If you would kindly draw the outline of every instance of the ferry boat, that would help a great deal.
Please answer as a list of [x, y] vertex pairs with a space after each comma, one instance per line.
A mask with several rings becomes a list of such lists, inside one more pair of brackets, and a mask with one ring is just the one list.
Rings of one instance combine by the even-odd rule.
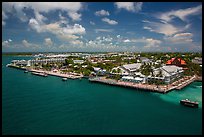
[[195, 101], [191, 101], [188, 99], [183, 100], [185, 99], [181, 100], [180, 99], [180, 104], [184, 105], [185, 106], [191, 107], [198, 108], [198, 105], [199, 103]]
[[62, 78], [63, 81], [67, 81], [67, 78]]
[[49, 76], [45, 73], [43, 73], [41, 72], [42, 73], [36, 72], [32, 72], [33, 75], [36, 75], [45, 77]]

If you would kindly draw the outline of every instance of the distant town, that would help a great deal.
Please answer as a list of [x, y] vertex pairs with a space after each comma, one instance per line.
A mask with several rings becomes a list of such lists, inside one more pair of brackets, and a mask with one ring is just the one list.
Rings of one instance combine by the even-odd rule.
[[202, 81], [202, 53], [144, 53], [122, 52], [112, 52], [110, 53], [51, 53], [23, 54], [19, 55], [30, 55], [34, 57], [34, 59], [28, 60], [13, 60], [6, 66], [22, 69], [33, 74], [43, 76], [53, 75], [54, 76], [62, 77], [63, 80], [67, 80], [67, 78], [74, 79], [88, 78], [92, 82], [98, 82], [118, 86], [128, 87], [147, 90], [156, 92], [165, 93], [174, 89], [180, 89], [184, 87], [194, 81], [197, 80]]

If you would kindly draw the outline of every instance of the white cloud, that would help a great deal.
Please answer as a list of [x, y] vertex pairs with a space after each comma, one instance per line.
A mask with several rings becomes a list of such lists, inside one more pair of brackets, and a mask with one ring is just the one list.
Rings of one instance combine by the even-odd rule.
[[154, 39], [150, 38], [147, 38], [146, 41], [147, 44], [143, 47], [146, 48], [155, 48], [159, 47], [162, 42], [159, 40]]
[[[59, 10], [67, 12], [68, 16], [74, 21], [78, 21], [81, 20], [81, 14], [79, 13], [78, 12], [83, 9], [83, 6], [81, 2], [3, 2], [2, 7], [2, 8], [4, 12], [9, 12], [13, 14], [16, 13], [17, 17], [22, 21], [24, 22], [28, 21], [28, 17], [27, 16], [23, 10], [25, 8], [29, 9], [33, 9], [35, 14], [38, 13], [42, 12], [47, 13], [51, 11]], [[36, 18], [37, 20], [37, 17]]]
[[8, 18], [4, 11], [2, 9], [2, 26], [6, 25], [5, 19], [7, 19]]
[[53, 43], [51, 39], [52, 38], [45, 38], [44, 40], [44, 44], [49, 47], [53, 45]]
[[189, 27], [189, 24], [185, 25], [187, 26], [181, 27], [177, 27], [171, 24], [162, 22], [157, 22], [143, 21], [145, 26], [143, 28], [148, 30], [152, 32], [160, 33], [165, 35], [168, 36], [175, 34], [179, 32], [181, 32], [185, 30]]
[[186, 43], [191, 43], [194, 41], [192, 40], [193, 34], [191, 33], [179, 33], [172, 36], [166, 37], [163, 38], [169, 42], [173, 42], [174, 44], [178, 44], [183, 43], [181, 44]]
[[153, 22], [145, 20], [142, 22], [144, 22], [144, 26], [143, 28], [152, 32], [160, 33], [163, 34], [168, 37], [172, 36], [172, 35], [186, 31], [186, 30], [191, 27], [189, 26], [192, 25], [188, 23], [182, 27], [180, 27], [176, 25], [171, 24], [171, 21], [176, 17], [184, 21], [184, 22], [188, 22], [187, 17], [194, 15], [202, 14], [202, 5], [199, 6], [191, 8], [175, 10], [174, 10], [167, 12], [158, 14], [160, 13], [158, 13], [154, 16], [159, 19], [160, 19], [160, 22]]
[[162, 42], [162, 41], [155, 39], [151, 38], [147, 38], [143, 37], [144, 38], [134, 39], [125, 39], [121, 42], [128, 43], [144, 43], [145, 44], [144, 48], [150, 48], [159, 47]]
[[96, 11], [95, 14], [97, 16], [109, 16], [110, 15], [109, 12], [104, 10], [99, 10], [101, 11]]
[[115, 4], [118, 9], [124, 9], [131, 12], [139, 12], [142, 8], [143, 3], [141, 2], [116, 2]]
[[[84, 27], [79, 24], [74, 24], [73, 26], [68, 24], [66, 24], [68, 23], [63, 21], [65, 20], [61, 20], [59, 21], [54, 23], [46, 24], [44, 22], [40, 22], [35, 19], [31, 18], [33, 19], [30, 19], [29, 24], [32, 29], [38, 32], [38, 33], [47, 32], [51, 33], [55, 35], [59, 38], [63, 40], [67, 40], [67, 41], [71, 39], [76, 39], [80, 37], [76, 35], [82, 35], [86, 33], [86, 31]], [[63, 23], [66, 26], [62, 26]]]
[[178, 33], [180, 34], [175, 34], [174, 37], [192, 37], [194, 35], [191, 33]]
[[30, 44], [27, 40], [23, 40], [22, 42], [23, 46], [27, 47], [27, 48], [31, 46], [33, 44]]
[[80, 14], [76, 12], [68, 12], [68, 14], [70, 17], [70, 19], [71, 17], [73, 21], [80, 21], [81, 19], [81, 14]]
[[126, 40], [122, 41], [126, 43], [131, 42], [129, 39], [125, 39]]
[[35, 19], [40, 23], [42, 23], [47, 20], [47, 18], [38, 12], [36, 11], [34, 12], [35, 16]]
[[74, 40], [69, 42], [74, 45], [80, 45], [78, 46], [83, 45], [83, 42], [79, 40]]
[[192, 8], [183, 9], [175, 10], [169, 11], [171, 12], [161, 13], [158, 17], [158, 13], [156, 16], [156, 17], [165, 21], [169, 22], [176, 17], [177, 17], [184, 21], [187, 21], [187, 17], [193, 15], [203, 14], [202, 13], [202, 5], [197, 6]]
[[78, 24], [74, 24], [74, 26], [68, 26], [64, 28], [63, 27], [63, 32], [67, 34], [85, 34], [86, 32], [85, 28], [82, 26]]
[[95, 25], [95, 23], [91, 21], [90, 22], [91, 25]]
[[29, 20], [29, 25], [32, 29], [37, 31], [38, 33], [42, 32], [42, 28], [43, 29], [36, 19], [32, 18]]
[[5, 47], [9, 47], [10, 45], [8, 40], [6, 40], [2, 42], [2, 46]]
[[96, 33], [101, 32], [112, 32], [114, 30], [112, 29], [95, 29]]
[[117, 21], [108, 19], [109, 18], [104, 18], [101, 20], [111, 25], [117, 25], [119, 23]]
[[10, 47], [12, 40], [10, 39], [3, 41], [2, 44], [3, 47]]
[[33, 43], [31, 43], [24, 39], [23, 41], [22, 39], [22, 45], [19, 45], [19, 47], [23, 45], [23, 48], [34, 49], [38, 49], [42, 48], [38, 45]]

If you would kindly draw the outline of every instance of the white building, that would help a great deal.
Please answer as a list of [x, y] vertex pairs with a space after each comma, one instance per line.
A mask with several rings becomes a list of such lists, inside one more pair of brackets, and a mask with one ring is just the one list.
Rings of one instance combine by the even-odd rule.
[[129, 74], [133, 74], [138, 71], [139, 71], [140, 68], [142, 64], [140, 63], [136, 63], [132, 64], [122, 65], [124, 66], [120, 67], [129, 73]]
[[72, 61], [76, 64], [83, 64], [84, 62], [84, 60], [74, 60]]
[[[163, 66], [159, 68], [153, 70], [153, 72], [154, 76], [149, 75], [147, 78], [149, 79], [147, 80], [156, 79], [161, 80], [165, 82], [166, 83], [170, 83], [175, 79], [181, 77], [183, 73], [183, 71], [182, 67], [174, 66], [176, 65], [173, 65], [169, 66]], [[160, 72], [161, 70], [162, 77], [158, 77], [158, 75]]]
[[123, 81], [126, 81], [131, 82], [140, 83], [144, 81], [144, 78], [138, 77], [128, 76], [124, 76], [120, 79]]

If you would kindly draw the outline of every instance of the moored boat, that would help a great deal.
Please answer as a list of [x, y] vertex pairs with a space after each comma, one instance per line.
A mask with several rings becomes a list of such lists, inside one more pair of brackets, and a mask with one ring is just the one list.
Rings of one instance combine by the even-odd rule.
[[24, 73], [28, 73], [27, 69], [25, 72], [24, 70]]
[[199, 103], [195, 101], [191, 101], [188, 99], [182, 99], [184, 100], [180, 100], [180, 104], [181, 104], [185, 106], [191, 107], [198, 108], [198, 105]]
[[67, 81], [67, 78], [62, 78], [63, 81]]

